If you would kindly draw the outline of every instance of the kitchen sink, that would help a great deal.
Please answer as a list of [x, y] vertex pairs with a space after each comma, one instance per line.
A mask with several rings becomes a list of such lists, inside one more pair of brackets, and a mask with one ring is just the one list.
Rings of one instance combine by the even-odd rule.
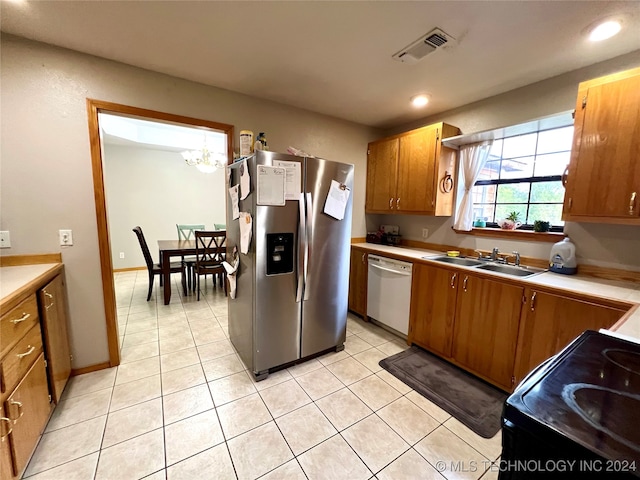
[[435, 257], [423, 257], [424, 259], [433, 260], [441, 262], [464, 266], [471, 266], [469, 267], [480, 265], [483, 263], [480, 261], [468, 258], [461, 257], [439, 256]]
[[546, 271], [544, 270], [531, 267], [506, 265], [505, 264], [490, 263], [483, 265], [477, 267], [478, 270], [486, 270], [504, 274], [522, 277], [527, 277], [539, 273]]

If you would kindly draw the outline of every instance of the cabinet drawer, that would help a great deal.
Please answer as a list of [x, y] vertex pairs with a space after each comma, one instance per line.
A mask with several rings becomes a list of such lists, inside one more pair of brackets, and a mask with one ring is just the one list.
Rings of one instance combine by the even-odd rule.
[[0, 357], [4, 356], [10, 348], [38, 322], [38, 312], [36, 296], [35, 294], [26, 299], [20, 304], [8, 312], [3, 314], [0, 320]]
[[9, 352], [2, 360], [0, 367], [0, 391], [4, 393], [14, 388], [29, 369], [29, 368], [42, 352], [43, 348], [41, 331], [39, 323], [32, 327], [29, 331]]
[[13, 422], [13, 428], [10, 435], [12, 455], [14, 460], [14, 473], [19, 476], [24, 469], [35, 447], [48, 419], [51, 410], [44, 359], [44, 355], [40, 354], [38, 358], [24, 378], [5, 403], [5, 413]]

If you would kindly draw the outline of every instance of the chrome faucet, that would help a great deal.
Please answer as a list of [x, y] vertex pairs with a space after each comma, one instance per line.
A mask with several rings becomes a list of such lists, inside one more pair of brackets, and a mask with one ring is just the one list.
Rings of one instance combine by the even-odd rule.
[[500, 250], [496, 247], [494, 247], [492, 251], [491, 258], [492, 261], [496, 261], [498, 257], [499, 251]]
[[515, 251], [513, 251], [514, 257], [515, 255], [514, 265], [516, 266], [520, 266], [520, 262], [521, 260], [519, 252]]

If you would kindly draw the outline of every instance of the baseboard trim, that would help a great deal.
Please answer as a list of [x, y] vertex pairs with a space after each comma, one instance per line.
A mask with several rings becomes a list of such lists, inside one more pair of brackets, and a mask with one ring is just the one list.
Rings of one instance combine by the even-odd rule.
[[147, 270], [147, 267], [143, 266], [141, 267], [132, 267], [117, 269], [113, 269], [113, 273], [132, 271]]
[[109, 368], [111, 367], [110, 362], [105, 362], [89, 366], [71, 370], [71, 376], [75, 376], [93, 372]]

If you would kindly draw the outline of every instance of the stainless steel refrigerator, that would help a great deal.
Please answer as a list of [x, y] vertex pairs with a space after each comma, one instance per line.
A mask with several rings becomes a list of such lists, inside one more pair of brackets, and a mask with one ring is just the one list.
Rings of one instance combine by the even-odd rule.
[[[241, 252], [239, 219], [233, 219], [233, 202], [227, 198], [227, 256], [231, 260], [235, 246], [240, 263], [236, 275], [236, 298], [228, 301], [230, 339], [248, 368], [259, 381], [266, 378], [271, 370], [326, 351], [343, 349], [346, 335], [352, 200], [350, 193], [342, 221], [324, 213], [325, 202], [333, 180], [351, 191], [353, 186], [353, 165], [317, 158], [301, 157], [271, 152], [259, 151], [245, 161], [250, 178], [250, 194], [239, 202], [239, 211], [249, 213], [252, 218], [252, 237], [247, 255]], [[283, 206], [260, 205], [257, 201], [257, 167], [262, 166], [280, 166], [287, 161], [287, 190], [294, 190], [295, 199], [286, 200]], [[229, 186], [240, 185], [244, 161], [229, 166]]]

